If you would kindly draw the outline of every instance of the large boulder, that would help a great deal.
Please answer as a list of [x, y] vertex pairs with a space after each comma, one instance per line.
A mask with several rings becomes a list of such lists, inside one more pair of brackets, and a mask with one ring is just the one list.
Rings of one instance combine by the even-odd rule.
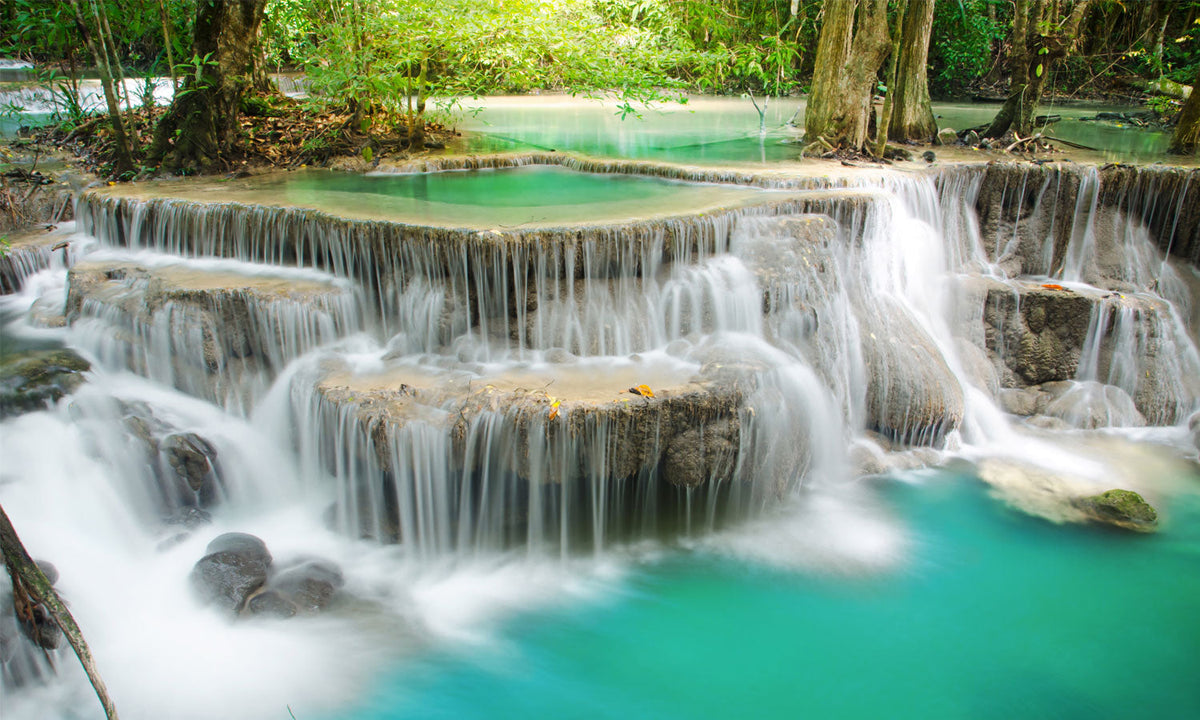
[[243, 533], [226, 533], [214, 539], [207, 547], [205, 556], [194, 565], [191, 577], [192, 585], [203, 601], [236, 614], [244, 609], [247, 598], [265, 584], [272, 561], [272, 557], [263, 541], [255, 536]]
[[1145, 501], [1137, 492], [1121, 489], [1112, 489], [1100, 494], [1081, 498], [1077, 501], [1077, 505], [1095, 521], [1138, 532], [1153, 532], [1157, 529], [1158, 519], [1156, 510]]
[[914, 445], [935, 444], [962, 423], [965, 403], [962, 385], [931, 336], [902, 308], [880, 303], [875, 313], [864, 318], [866, 329], [863, 345], [863, 355], [869, 380], [867, 391], [867, 413], [870, 427], [891, 439]]
[[0, 361], [0, 417], [11, 416], [42, 409], [76, 390], [84, 381], [83, 373], [90, 370], [90, 363], [70, 349], [38, 350], [12, 355]]

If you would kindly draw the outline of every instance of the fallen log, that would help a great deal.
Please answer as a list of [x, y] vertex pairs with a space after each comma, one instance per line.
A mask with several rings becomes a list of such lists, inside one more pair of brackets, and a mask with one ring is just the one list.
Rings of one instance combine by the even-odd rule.
[[103, 707], [107, 720], [117, 720], [118, 715], [80, 629], [70, 613], [42, 571], [28, 554], [2, 506], [0, 506], [0, 555], [12, 580], [14, 605], [27, 607], [38, 606], [45, 610], [67, 639], [79, 660]]

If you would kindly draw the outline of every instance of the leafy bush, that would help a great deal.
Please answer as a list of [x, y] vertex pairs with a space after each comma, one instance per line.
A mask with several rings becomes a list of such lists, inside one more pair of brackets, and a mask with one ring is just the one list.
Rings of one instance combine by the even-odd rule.
[[929, 78], [931, 95], [940, 98], [960, 97], [968, 92], [972, 84], [987, 74], [993, 64], [994, 44], [1006, 36], [1007, 25], [1001, 18], [994, 21], [988, 17], [987, 6], [995, 0], [961, 0], [957, 2], [936, 2], [929, 55], [931, 70]]

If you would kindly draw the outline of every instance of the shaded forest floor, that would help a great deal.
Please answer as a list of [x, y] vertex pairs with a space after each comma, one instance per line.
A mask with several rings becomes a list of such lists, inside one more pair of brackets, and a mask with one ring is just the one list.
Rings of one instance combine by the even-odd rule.
[[[209, 172], [242, 174], [264, 169], [277, 169], [327, 165], [340, 159], [352, 159], [363, 165], [388, 157], [404, 157], [430, 150], [440, 149], [459, 133], [436, 122], [425, 122], [423, 148], [413, 149], [408, 127], [403, 123], [370, 116], [355, 116], [348, 112], [320, 112], [282, 96], [249, 98], [244, 104], [233, 152], [213, 164]], [[167, 110], [160, 107], [142, 107], [123, 113], [125, 129], [132, 143], [137, 171], [124, 177], [115, 177], [113, 171], [116, 143], [108, 115], [96, 115], [77, 123], [66, 123], [39, 128], [32, 135], [32, 141], [44, 147], [59, 149], [77, 160], [88, 172], [116, 181], [155, 176], [160, 172], [147, 157], [158, 121]], [[178, 174], [194, 174], [194, 170], [185, 169]]]

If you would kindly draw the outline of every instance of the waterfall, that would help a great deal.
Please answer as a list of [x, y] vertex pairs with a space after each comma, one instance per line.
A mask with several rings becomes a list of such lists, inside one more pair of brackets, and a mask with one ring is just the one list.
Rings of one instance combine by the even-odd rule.
[[[87, 192], [79, 201], [80, 252], [70, 269], [40, 261], [12, 275], [25, 290], [0, 302], [6, 317], [27, 316], [2, 330], [25, 342], [72, 346], [94, 363], [83, 388], [45, 411], [3, 420], [1, 497], [34, 552], [56, 561], [84, 619], [101, 628], [96, 645], [105, 670], [144, 646], [126, 608], [148, 606], [147, 627], [166, 636], [180, 631], [209, 658], [231, 645], [262, 665], [283, 657], [296, 674], [229, 716], [265, 715], [330, 669], [313, 647], [371, 645], [377, 627], [403, 645], [430, 616], [410, 587], [501, 559], [540, 568], [601, 561], [639, 543], [695, 543], [847, 488], [856, 476], [940, 463], [948, 457], [1017, 459], [1056, 473], [1088, 476], [1070, 487], [1092, 487], [1105, 463], [1066, 446], [1057, 431], [1167, 426], [1173, 443], [1200, 404], [1200, 359], [1189, 319], [1195, 300], [1171, 257], [1194, 261], [1190, 174], [1007, 164], [815, 178], [563, 160], [540, 156], [470, 161], [478, 165], [545, 164], [773, 189], [741, 204], [639, 221], [514, 229], [435, 227], [333, 215], [321, 210], [142, 195], [140, 190]], [[342, 565], [356, 603], [348, 617], [314, 619], [301, 631], [218, 622], [186, 595], [186, 575], [215, 533], [233, 530], [258, 533], [279, 556], [329, 555]], [[28, 664], [6, 670], [4, 691], [27, 692], [46, 668]], [[216, 673], [249, 695], [244, 683], [177, 653], [169, 666]], [[343, 694], [353, 694], [357, 664], [328, 673]], [[120, 667], [112, 686], [138, 696], [136, 672]], [[190, 694], [201, 714], [222, 715], [217, 699]], [[164, 698], [149, 698], [145, 714], [164, 714]], [[112, 586], [117, 578], [112, 597], [93, 598], [93, 586]], [[257, 633], [267, 649], [254, 649], [241, 633]]]

